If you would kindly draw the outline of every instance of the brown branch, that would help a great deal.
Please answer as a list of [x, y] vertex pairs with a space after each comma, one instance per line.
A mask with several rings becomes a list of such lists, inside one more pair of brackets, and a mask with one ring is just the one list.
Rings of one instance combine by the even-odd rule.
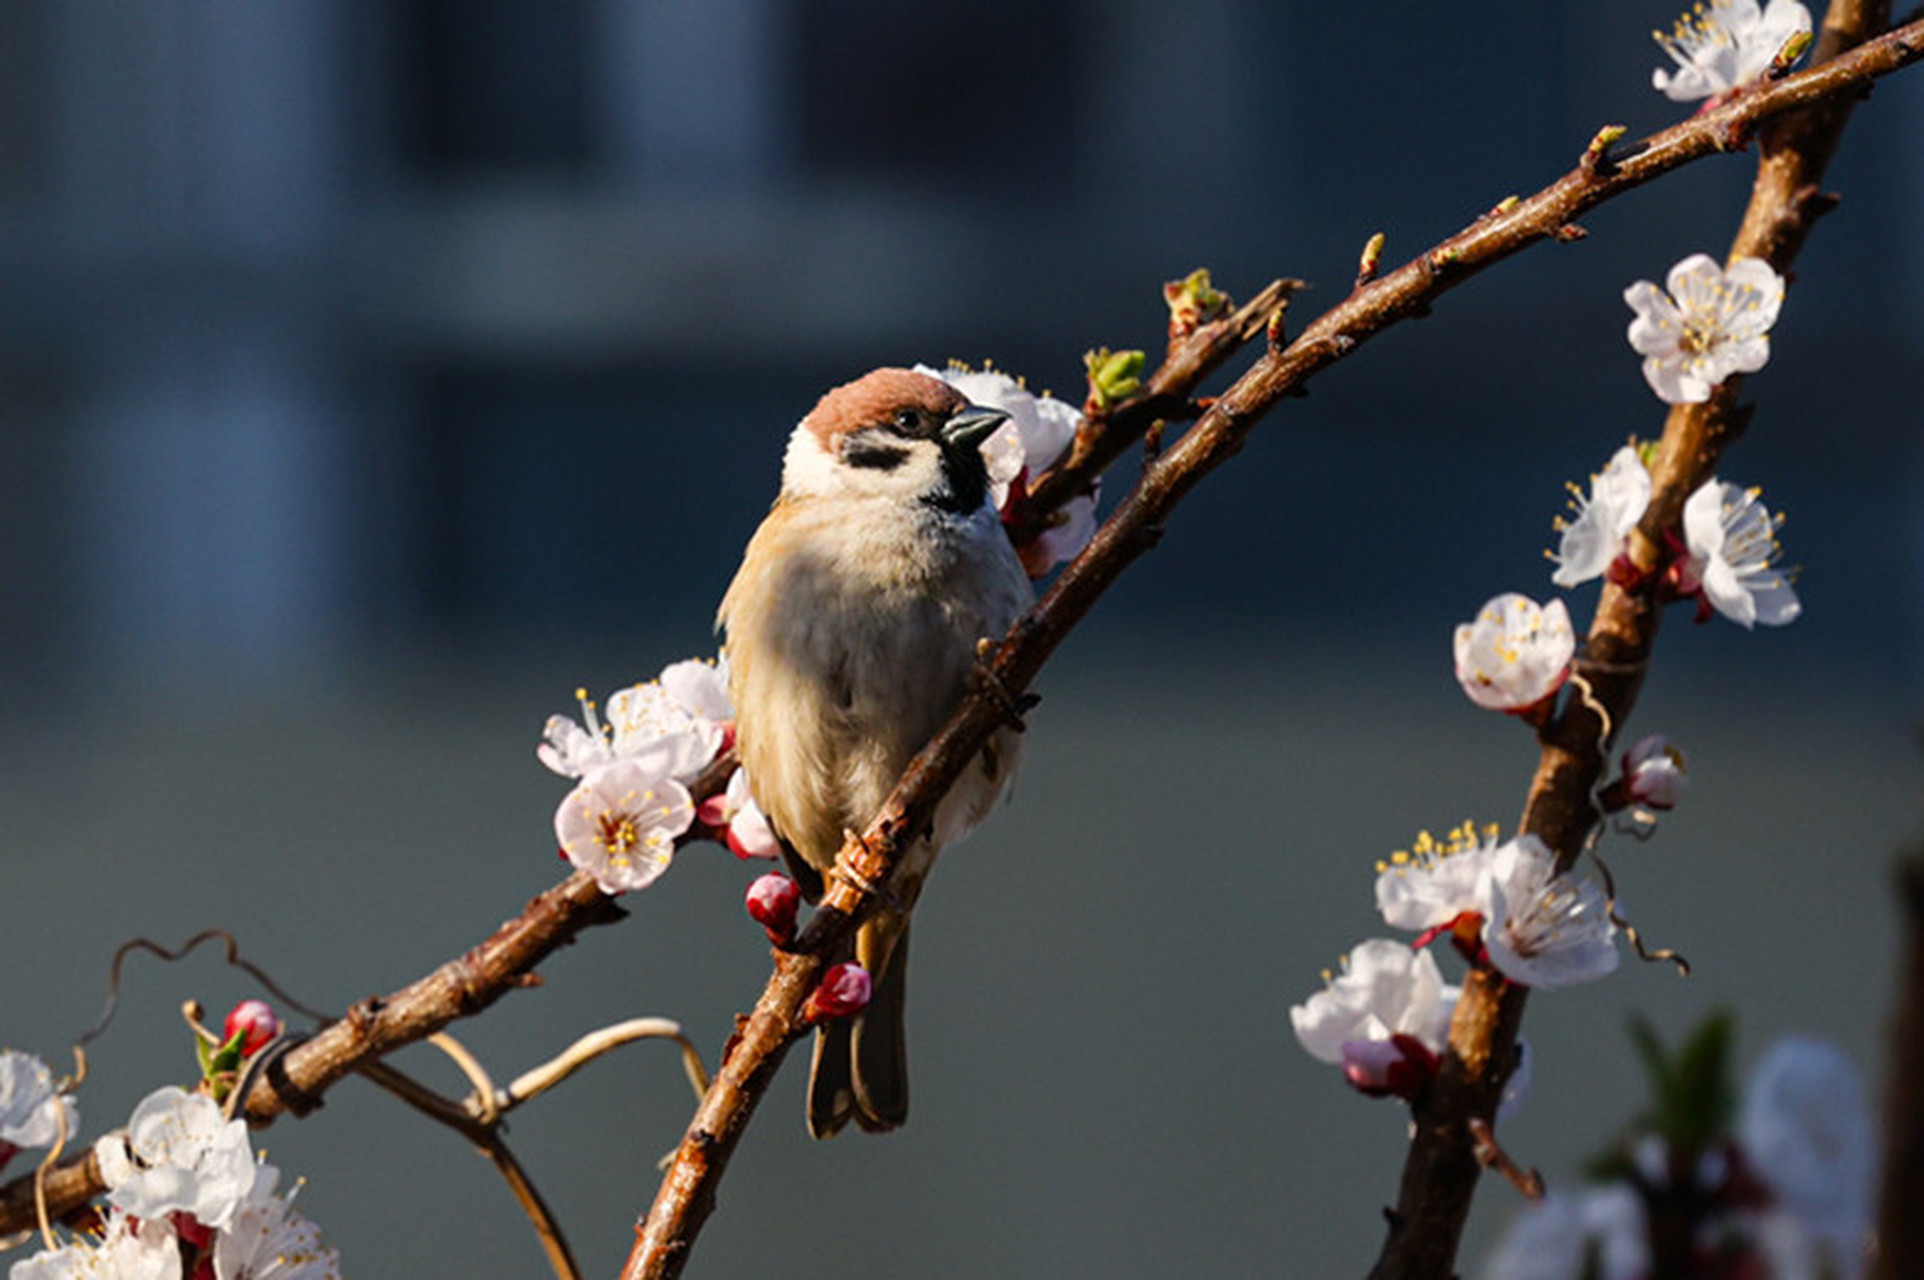
[[1890, 1073], [1885, 1086], [1885, 1141], [1873, 1280], [1903, 1280], [1924, 1274], [1924, 1216], [1917, 1211], [1924, 1202], [1924, 850], [1907, 858], [1896, 876], [1904, 944], [1893, 1035]]
[[[260, 1072], [245, 1101], [245, 1118], [254, 1126], [266, 1125], [286, 1111], [300, 1117], [319, 1107], [327, 1088], [396, 1050], [429, 1037], [459, 1018], [481, 1012], [511, 990], [539, 984], [534, 968], [589, 927], [618, 920], [626, 913], [584, 873], [578, 871], [538, 896], [475, 948], [387, 997], [371, 997], [291, 1047]], [[64, 1158], [48, 1178], [48, 1207], [55, 1220], [67, 1216], [107, 1190], [89, 1150]], [[35, 1218], [32, 1178], [26, 1175], [0, 1187], [0, 1237], [33, 1225]], [[721, 791], [736, 764], [731, 752], [714, 762], [689, 789], [697, 801]], [[229, 962], [238, 963], [233, 941], [229, 938]]]
[[[1435, 1088], [1413, 1107], [1414, 1131], [1388, 1236], [1371, 1279], [1448, 1278], [1479, 1174], [1475, 1125], [1490, 1123], [1511, 1061], [1528, 991], [1480, 968], [1466, 981], [1452, 1022], [1449, 1051]], [[1638, 588], [1605, 583], [1586, 642], [1581, 670], [1591, 687], [1588, 699], [1572, 700], [1541, 732], [1542, 752], [1519, 827], [1542, 838], [1566, 869], [1574, 863], [1600, 816], [1592, 801], [1612, 742], [1636, 703], [1656, 638], [1661, 606], [1649, 578]], [[1759, 135], [1761, 154], [1752, 196], [1729, 257], [1760, 257], [1785, 274], [1815, 220], [1830, 204], [1816, 194], [1824, 167], [1834, 150], [1855, 96], [1838, 95], [1794, 116], [1770, 119]], [[1749, 414], [1736, 403], [1742, 379], [1734, 376], [1716, 389], [1708, 402], [1673, 407], [1652, 467], [1652, 498], [1629, 549], [1639, 568], [1651, 571], [1668, 555], [1663, 534], [1678, 525], [1686, 498], [1711, 476], [1724, 447], [1741, 432]], [[1893, 48], [1915, 58], [1921, 33], [1916, 23], [1777, 85], [1844, 74], [1841, 65]], [[1850, 45], [1850, 33], [1882, 29], [1886, 5], [1834, 5], [1824, 28], [1827, 49]]]
[[[1541, 240], [1566, 240], [1574, 218], [1617, 194], [1731, 145], [1766, 121], [1823, 99], [1849, 94], [1924, 55], [1924, 23], [1917, 23], [1823, 65], [1784, 79], [1646, 139], [1613, 158], [1599, 151], [1542, 193], [1500, 208], [1394, 273], [1358, 288], [1285, 348], [1270, 350], [1214, 402], [1179, 442], [1145, 466], [1141, 480], [1084, 551], [987, 659], [988, 672], [1003, 695], [973, 694], [915, 759], [869, 829], [846, 844], [837, 858], [850, 874], [835, 878], [795, 952], [779, 954], [769, 982], [726, 1054], [646, 1217], [622, 1274], [625, 1280], [678, 1276], [714, 1203], [727, 1162], [789, 1046], [804, 1028], [797, 1014], [821, 967], [818, 957], [875, 905], [861, 885], [885, 885], [903, 846], [930, 822], [936, 803], [1004, 720], [1003, 698], [1025, 691], [1055, 648], [1114, 580], [1157, 540], [1169, 513], [1202, 477], [1235, 453], [1260, 418], [1317, 372], [1390, 324], [1425, 312], [1437, 298], [1475, 273]], [[1450, 1109], [1438, 1111], [1412, 1148], [1468, 1162], [1451, 1180], [1472, 1185], [1478, 1168], [1460, 1116], [1490, 1117], [1507, 1067], [1489, 1069], [1494, 1046], [1513, 1046], [1522, 1004], [1498, 1000], [1500, 978], [1472, 972], [1456, 1017], [1463, 1030]], [[1444, 1276], [1469, 1201], [1466, 1193], [1445, 1232]], [[1465, 1098], [1462, 1064], [1476, 1062]]]
[[[1162, 365], [1146, 380], [1139, 391], [1119, 403], [1077, 436], [1067, 457], [1035, 480], [1029, 493], [1033, 516], [1044, 516], [1080, 494], [1159, 421], [1191, 421], [1199, 411], [1192, 398], [1199, 385], [1243, 346], [1264, 332], [1272, 317], [1305, 283], [1294, 279], [1278, 279], [1265, 286], [1253, 299], [1230, 314], [1207, 323], [1172, 345]], [[1020, 546], [1027, 531], [1016, 529], [1010, 532]]]

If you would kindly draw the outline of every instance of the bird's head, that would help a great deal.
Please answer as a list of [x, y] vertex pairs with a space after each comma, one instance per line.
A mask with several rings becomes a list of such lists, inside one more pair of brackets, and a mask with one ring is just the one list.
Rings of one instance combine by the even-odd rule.
[[1008, 418], [1003, 410], [974, 406], [959, 392], [938, 378], [902, 368], [880, 368], [828, 392], [794, 430], [785, 459], [783, 493], [790, 498], [877, 497], [930, 505], [955, 514], [969, 514], [987, 502], [988, 478], [980, 444]]

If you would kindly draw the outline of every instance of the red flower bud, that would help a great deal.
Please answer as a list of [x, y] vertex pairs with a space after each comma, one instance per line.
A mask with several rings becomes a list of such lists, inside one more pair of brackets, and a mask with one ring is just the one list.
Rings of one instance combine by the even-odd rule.
[[787, 876], [779, 873], [769, 873], [759, 877], [749, 885], [745, 899], [745, 906], [749, 915], [764, 927], [772, 944], [781, 947], [793, 939], [796, 929], [796, 918], [801, 897], [799, 886]]
[[1436, 1076], [1442, 1057], [1414, 1037], [1398, 1033], [1383, 1041], [1361, 1041], [1343, 1044], [1343, 1068], [1346, 1080], [1360, 1092], [1372, 1097], [1393, 1096], [1414, 1101]]
[[824, 975], [820, 983], [807, 999], [803, 1012], [803, 1019], [810, 1022], [843, 1018], [859, 1013], [869, 1003], [872, 993], [872, 982], [868, 970], [851, 961], [832, 966]]
[[242, 1055], [251, 1055], [281, 1033], [282, 1024], [272, 1007], [257, 998], [240, 1001], [228, 1014], [223, 1027], [223, 1039], [230, 1042], [237, 1035], [244, 1035], [241, 1045]]

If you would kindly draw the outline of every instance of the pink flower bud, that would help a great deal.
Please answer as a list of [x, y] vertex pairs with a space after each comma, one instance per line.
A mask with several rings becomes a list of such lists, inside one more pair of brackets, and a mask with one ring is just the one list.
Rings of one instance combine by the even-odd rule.
[[780, 873], [769, 873], [759, 877], [749, 885], [745, 899], [745, 906], [749, 915], [764, 927], [772, 944], [778, 946], [786, 945], [795, 935], [797, 914], [801, 896], [799, 886], [787, 876]]
[[696, 810], [696, 820], [702, 827], [718, 830], [725, 828], [728, 824], [730, 816], [727, 797], [723, 794], [718, 793], [700, 802]]
[[1434, 1078], [1441, 1062], [1440, 1056], [1414, 1037], [1398, 1033], [1385, 1040], [1346, 1041], [1342, 1046], [1342, 1066], [1347, 1082], [1367, 1096], [1395, 1096], [1413, 1101]]
[[1632, 799], [1652, 809], [1667, 810], [1675, 806], [1688, 782], [1683, 753], [1661, 736], [1651, 735], [1637, 742], [1623, 757], [1624, 784]]
[[257, 1051], [282, 1032], [282, 1023], [271, 1006], [257, 998], [240, 1001], [227, 1015], [223, 1028], [223, 1039], [230, 1041], [237, 1035], [245, 1034], [241, 1046], [242, 1055], [248, 1055]]
[[872, 982], [868, 970], [851, 961], [832, 966], [824, 975], [819, 985], [809, 996], [803, 1010], [803, 1020], [811, 1022], [849, 1017], [865, 1008], [872, 997]]

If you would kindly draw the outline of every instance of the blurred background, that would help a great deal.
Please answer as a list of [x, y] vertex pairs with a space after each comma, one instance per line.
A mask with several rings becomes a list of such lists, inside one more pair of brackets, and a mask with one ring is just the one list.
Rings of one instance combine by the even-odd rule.
[[[1310, 278], [1297, 324], [1343, 297], [1371, 232], [1394, 264], [1567, 170], [1601, 124], [1647, 133], [1684, 114], [1648, 85], [1671, 4], [1369, 7], [1240, 0], [1029, 0], [903, 7], [873, 0], [93, 2], [15, 0], [0, 19], [0, 824], [5, 840], [3, 1043], [59, 1061], [99, 1011], [115, 946], [220, 925], [304, 1000], [332, 1009], [401, 986], [472, 945], [558, 876], [549, 818], [565, 787], [532, 756], [544, 717], [701, 652], [739, 549], [774, 493], [785, 432], [823, 390], [877, 364], [987, 359], [1075, 400], [1086, 347], [1161, 347], [1160, 283], [1203, 265], [1239, 297], [1279, 274]], [[1449, 632], [1496, 591], [1552, 592], [1542, 554], [1570, 481], [1663, 420], [1624, 340], [1623, 286], [1730, 241], [1753, 169], [1749, 153], [1700, 164], [1586, 217], [1590, 239], [1507, 262], [1317, 380], [1202, 489], [1046, 670], [1015, 802], [946, 862], [917, 916], [913, 1122], [898, 1135], [812, 1144], [802, 1129], [803, 1048], [742, 1146], [690, 1275], [919, 1276], [1361, 1274], [1400, 1173], [1402, 1113], [1358, 1097], [1296, 1047], [1286, 1014], [1351, 945], [1376, 933], [1371, 865], [1423, 829], [1516, 818], [1535, 757], [1527, 732], [1468, 706], [1450, 679]], [[1637, 1010], [1674, 1038], [1720, 1004], [1737, 1010], [1744, 1058], [1792, 1028], [1841, 1042], [1878, 1090], [1894, 941], [1889, 861], [1918, 835], [1924, 465], [1914, 387], [1924, 349], [1924, 72], [1883, 81], [1855, 119], [1827, 184], [1845, 197], [1801, 259], [1750, 430], [1724, 468], [1782, 510], [1806, 616], [1778, 633], [1671, 620], [1631, 733], [1668, 732], [1689, 754], [1694, 791], [1651, 842], [1606, 841], [1625, 905], [1650, 941], [1688, 954], [1695, 976], [1631, 962], [1610, 982], [1531, 1001], [1537, 1091], [1504, 1135], [1518, 1159], [1564, 1181], [1642, 1102], [1623, 1024]], [[316, 1116], [259, 1135], [353, 1274], [541, 1275], [539, 1251], [504, 1189], [460, 1141], [352, 1080]], [[738, 895], [757, 868], [697, 844], [618, 928], [593, 931], [482, 1019], [452, 1028], [507, 1079], [596, 1025], [647, 1012], [679, 1017], [711, 1059], [767, 970]], [[514, 1115], [511, 1134], [593, 1275], [615, 1271], [691, 1105], [671, 1051], [639, 1046]], [[134, 962], [80, 1103], [89, 1139], [194, 1066], [178, 1003], [221, 1009], [252, 989], [207, 954], [175, 967]], [[1462, 1263], [1471, 1275], [1515, 1197], [1486, 1185]], [[396, 1062], [456, 1093], [466, 1087], [429, 1049]]]

